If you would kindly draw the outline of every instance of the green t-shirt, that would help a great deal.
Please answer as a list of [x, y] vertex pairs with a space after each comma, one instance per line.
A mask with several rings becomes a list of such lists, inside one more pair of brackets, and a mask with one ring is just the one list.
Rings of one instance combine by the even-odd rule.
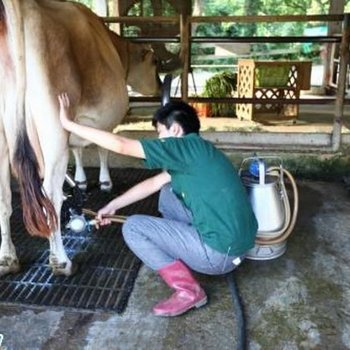
[[174, 137], [159, 139], [145, 139], [141, 140], [145, 155], [145, 162], [148, 168], [165, 170], [171, 175], [171, 184], [174, 192], [178, 197], [193, 214], [193, 223], [205, 244], [217, 251], [234, 256], [242, 255], [249, 249], [253, 247], [257, 230], [257, 223], [245, 190], [235, 169], [228, 158], [212, 144], [193, 132], [192, 133], [179, 138]]

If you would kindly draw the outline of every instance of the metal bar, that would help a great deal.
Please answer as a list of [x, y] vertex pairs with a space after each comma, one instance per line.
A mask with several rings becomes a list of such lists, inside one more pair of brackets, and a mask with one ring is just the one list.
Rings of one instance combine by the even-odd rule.
[[180, 20], [178, 16], [156, 16], [152, 17], [148, 16], [122, 16], [118, 17], [101, 17], [102, 20], [107, 23], [116, 23], [131, 24], [148, 22], [151, 23], [179, 23]]
[[[296, 15], [274, 16], [189, 16], [189, 20], [193, 23], [233, 22], [238, 23], [256, 23], [279, 22], [311, 22], [315, 21], [320, 22], [334, 22], [343, 21], [344, 17], [343, 13], [338, 15]], [[153, 17], [147, 16], [122, 16], [118, 17], [101, 17], [102, 20], [107, 23], [119, 23], [130, 24], [143, 22], [158, 23], [178, 23], [180, 20], [178, 16], [157, 16]]]
[[339, 149], [341, 142], [341, 130], [343, 122], [343, 114], [345, 98], [346, 87], [347, 71], [349, 63], [349, 55], [350, 33], [350, 14], [346, 14], [343, 25], [343, 33], [341, 42], [340, 47], [340, 55], [339, 70], [338, 85], [335, 105], [333, 129], [332, 146], [333, 151], [337, 151]]
[[136, 37], [130, 36], [128, 37], [124, 37], [126, 38], [133, 42], [144, 43], [160, 42], [171, 43], [180, 43], [180, 38], [178, 37]]
[[[234, 104], [239, 103], [254, 103], [263, 104], [267, 103], [272, 104], [290, 104], [311, 105], [320, 104], [322, 105], [335, 103], [336, 99], [335, 97], [310, 98], [288, 99], [274, 99], [270, 98], [262, 99], [254, 97], [255, 98], [237, 97], [214, 98], [198, 97], [188, 97], [188, 102], [194, 102], [217, 103], [230, 103]], [[130, 102], [161, 102], [160, 97], [142, 96], [130, 96], [129, 99]], [[350, 99], [344, 99], [344, 104], [350, 104]], [[182, 99], [179, 97], [172, 97], [171, 99], [176, 101]]]
[[[335, 102], [335, 97], [323, 98], [298, 98], [293, 99], [281, 98], [263, 98], [251, 97], [253, 98], [245, 97], [239, 97], [217, 98], [191, 97], [190, 97], [188, 102], [199, 102], [222, 103], [234, 103], [232, 104], [241, 103], [268, 104], [299, 104], [306, 105], [311, 104], [309, 105], [316, 104], [331, 104]], [[350, 103], [350, 99], [347, 99], [347, 102]]]
[[247, 43], [298, 43], [296, 42], [303, 43], [315, 42], [324, 43], [339, 43], [341, 40], [341, 36], [300, 36], [282, 37], [278, 36], [262, 37], [224, 37], [220, 36], [214, 37], [199, 37], [192, 37], [191, 41], [194, 43]]
[[343, 21], [344, 17], [343, 13], [338, 15], [296, 15], [274, 16], [194, 16], [190, 17], [191, 23], [201, 23], [224, 22], [247, 23], [254, 23], [277, 22], [309, 22], [313, 21], [322, 22], [333, 22]]
[[[265, 37], [235, 37], [217, 36], [213, 37], [203, 36], [196, 36], [189, 39], [194, 43], [266, 43], [305, 43], [303, 42], [309, 43], [313, 42], [318, 43], [341, 43], [341, 36], [303, 36], [281, 37], [277, 36]], [[180, 43], [180, 37], [168, 37], [164, 36], [156, 37], [146, 37], [126, 36], [124, 37], [134, 42], [146, 43], [151, 42], [157, 42]]]

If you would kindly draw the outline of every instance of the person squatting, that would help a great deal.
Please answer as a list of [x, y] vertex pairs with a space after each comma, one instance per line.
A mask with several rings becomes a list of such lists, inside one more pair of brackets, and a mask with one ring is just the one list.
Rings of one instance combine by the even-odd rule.
[[151, 169], [162, 169], [160, 173], [137, 184], [99, 210], [97, 216], [100, 225], [107, 225], [112, 222], [104, 216], [115, 214], [117, 210], [160, 191], [158, 207], [162, 217], [135, 214], [128, 217], [122, 228], [123, 237], [127, 245], [144, 264], [157, 272], [165, 282], [174, 292], [168, 299], [160, 301], [152, 308], [155, 316], [177, 316], [193, 308], [202, 306], [208, 303], [206, 293], [192, 274], [191, 270], [204, 274], [215, 275], [225, 274], [232, 271], [244, 257], [246, 252], [254, 246], [258, 225], [245, 190], [235, 169], [228, 157], [211, 143], [200, 136], [200, 121], [194, 108], [182, 101], [171, 101], [156, 111], [151, 122], [158, 132], [158, 138], [135, 140], [75, 123], [73, 118], [69, 96], [62, 92], [58, 97], [60, 108], [60, 118], [62, 125], [66, 130], [109, 150], [121, 154], [144, 159], [146, 166]]

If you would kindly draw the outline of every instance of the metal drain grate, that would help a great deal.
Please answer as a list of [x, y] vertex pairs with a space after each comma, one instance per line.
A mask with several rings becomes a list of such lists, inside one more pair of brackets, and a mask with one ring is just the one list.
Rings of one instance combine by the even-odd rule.
[[[66, 307], [76, 309], [111, 311], [119, 313], [123, 312], [125, 308], [141, 263], [124, 243], [121, 232], [121, 225], [111, 225], [97, 231], [87, 232], [78, 235], [68, 231], [63, 233], [63, 242], [68, 255], [79, 267], [79, 271], [72, 277], [54, 276], [48, 266], [49, 254], [48, 242], [43, 239], [29, 236], [25, 231], [22, 222], [22, 214], [18, 204], [19, 200], [18, 195], [14, 194], [14, 213], [12, 217], [12, 232], [15, 232], [13, 239], [22, 268], [19, 274], [5, 276], [0, 279], [0, 302], [43, 306]], [[111, 169], [111, 175], [114, 185], [113, 193], [102, 193], [97, 189], [97, 185], [87, 190], [87, 197], [84, 207], [96, 210], [101, 207], [118, 194], [122, 193], [136, 183], [155, 174], [151, 171], [140, 169]], [[157, 194], [147, 199], [123, 209], [119, 214], [128, 215], [139, 213], [157, 215]], [[88, 179], [98, 179], [97, 169], [87, 169]]]

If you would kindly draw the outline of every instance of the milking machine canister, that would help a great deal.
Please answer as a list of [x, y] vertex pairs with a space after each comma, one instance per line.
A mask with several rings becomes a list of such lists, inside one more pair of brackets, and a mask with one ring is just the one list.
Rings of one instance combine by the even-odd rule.
[[[283, 168], [282, 161], [279, 157], [271, 156], [255, 156], [243, 160], [239, 171], [242, 181], [246, 189], [255, 215], [258, 222], [258, 231], [254, 248], [248, 251], [247, 258], [254, 260], [268, 260], [276, 258], [282, 255], [286, 250], [288, 237], [291, 233], [295, 225], [298, 209], [298, 190], [294, 178], [287, 170]], [[291, 207], [290, 201], [285, 183], [286, 177], [291, 188], [290, 194], [293, 196], [293, 206]]]

